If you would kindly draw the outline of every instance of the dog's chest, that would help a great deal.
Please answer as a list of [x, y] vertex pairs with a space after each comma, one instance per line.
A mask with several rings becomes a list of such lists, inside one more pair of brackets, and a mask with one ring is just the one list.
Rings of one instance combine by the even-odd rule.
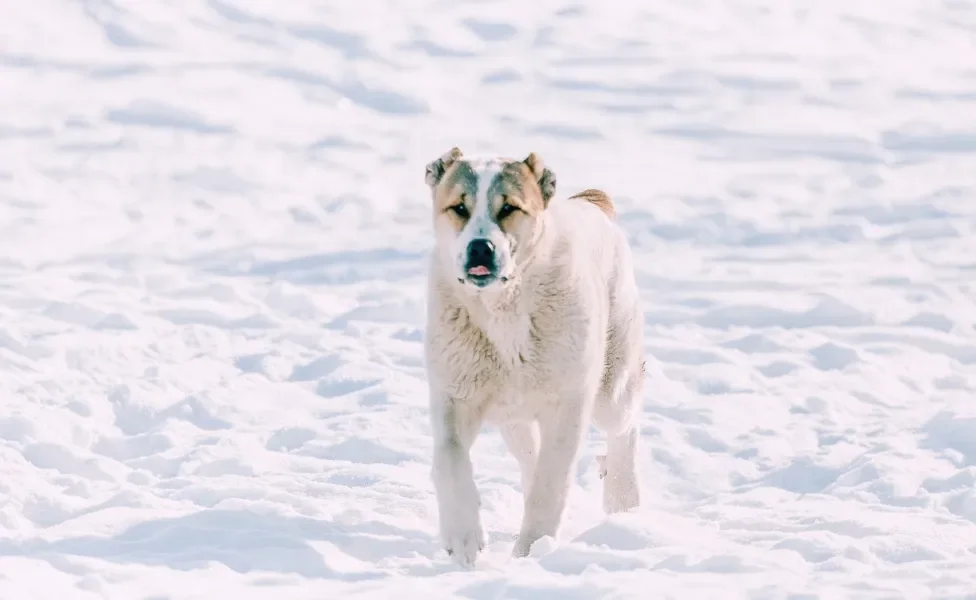
[[539, 350], [538, 339], [533, 335], [531, 319], [527, 318], [516, 318], [496, 319], [480, 329], [490, 347], [490, 351], [500, 363], [512, 370], [519, 371], [523, 370], [526, 365], [532, 363]]
[[539, 331], [531, 319], [502, 321], [482, 330], [485, 343], [484, 351], [494, 364], [492, 393], [487, 393], [483, 399], [485, 412], [484, 417], [487, 422], [499, 422], [532, 418], [539, 410], [557, 383], [559, 361], [556, 356], [557, 341]]
[[458, 375], [470, 374], [481, 380], [482, 385], [487, 384], [487, 379], [497, 379], [500, 385], [503, 381], [516, 380], [523, 386], [533, 386], [545, 375], [543, 368], [550, 343], [544, 335], [540, 334], [531, 318], [512, 318], [496, 319], [486, 323], [477, 323], [472, 320], [455, 321], [459, 326], [451, 333], [445, 349], [457, 363], [456, 371]]

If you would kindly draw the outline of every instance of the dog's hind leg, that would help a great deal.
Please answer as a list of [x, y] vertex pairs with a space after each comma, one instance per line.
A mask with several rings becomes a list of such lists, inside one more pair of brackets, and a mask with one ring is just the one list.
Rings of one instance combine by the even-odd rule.
[[618, 389], [603, 390], [598, 398], [594, 413], [594, 423], [607, 434], [607, 454], [597, 457], [603, 484], [603, 502], [605, 513], [611, 514], [635, 508], [640, 505], [640, 486], [637, 464], [639, 437], [640, 393], [642, 388], [642, 371], [627, 378]]
[[500, 428], [501, 435], [509, 450], [515, 457], [519, 464], [521, 475], [523, 497], [527, 497], [530, 491], [538, 458], [540, 441], [539, 422], [534, 421], [515, 421], [503, 424]]
[[603, 501], [604, 511], [609, 514], [625, 511], [638, 507], [640, 503], [640, 486], [637, 471], [637, 453], [639, 432], [635, 424], [619, 434], [608, 436], [607, 454], [602, 461], [605, 475], [603, 479]]

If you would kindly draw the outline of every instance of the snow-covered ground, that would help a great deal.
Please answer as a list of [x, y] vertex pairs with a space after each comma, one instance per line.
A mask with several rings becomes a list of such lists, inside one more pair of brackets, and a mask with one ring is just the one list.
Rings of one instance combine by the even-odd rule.
[[[976, 593], [976, 6], [971, 0], [702, 0], [675, 2], [339, 0], [6, 0], [0, 14], [0, 599], [382, 599], [957, 598]], [[564, 195], [594, 185], [614, 194], [638, 259], [651, 372], [642, 414], [644, 506], [632, 514], [604, 518], [594, 457], [604, 446], [595, 431], [583, 451], [563, 540], [524, 560], [508, 558], [522, 509], [518, 471], [495, 430], [487, 428], [474, 453], [490, 547], [476, 571], [455, 569], [437, 543], [423, 364], [424, 257], [432, 245], [424, 164], [457, 143], [465, 152], [539, 153], [557, 174]]]

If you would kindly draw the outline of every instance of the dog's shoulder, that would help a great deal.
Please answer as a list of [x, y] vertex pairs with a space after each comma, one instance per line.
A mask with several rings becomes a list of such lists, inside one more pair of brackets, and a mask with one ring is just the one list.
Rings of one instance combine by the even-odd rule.
[[557, 199], [551, 202], [547, 210], [553, 214], [553, 219], [560, 234], [574, 236], [573, 232], [580, 232], [583, 236], [591, 238], [595, 235], [599, 238], [598, 243], [605, 243], [604, 236], [612, 234], [619, 226], [616, 220], [616, 209], [610, 197], [604, 192], [595, 188], [591, 188], [567, 197]]
[[[598, 190], [588, 190], [580, 194], [590, 194], [592, 199], [584, 198], [579, 194], [552, 202], [547, 210], [552, 212], [553, 234], [556, 246], [559, 250], [552, 253], [554, 261], [567, 263], [573, 266], [572, 270], [579, 272], [595, 269], [605, 277], [609, 276], [609, 272], [617, 262], [621, 244], [626, 244], [626, 236], [616, 221], [608, 216], [608, 211], [615, 212], [607, 196]], [[593, 276], [601, 277], [594, 272]]]

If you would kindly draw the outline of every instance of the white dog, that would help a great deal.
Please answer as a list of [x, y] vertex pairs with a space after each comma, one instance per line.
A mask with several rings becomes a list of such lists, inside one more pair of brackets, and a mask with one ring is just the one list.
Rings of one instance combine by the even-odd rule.
[[513, 555], [526, 556], [533, 542], [544, 536], [557, 537], [572, 484], [574, 465], [590, 420], [609, 435], [606, 455], [598, 458], [604, 480], [603, 503], [607, 514], [627, 510], [640, 504], [637, 464], [638, 424], [643, 376], [643, 313], [633, 272], [631, 251], [623, 231], [614, 223], [614, 207], [605, 193], [590, 189], [567, 199], [555, 199], [555, 176], [534, 152], [522, 161], [499, 158], [469, 158], [455, 148], [427, 165], [426, 180], [432, 191], [436, 243], [430, 266], [426, 355], [434, 445], [432, 474], [438, 500], [440, 533], [446, 550], [460, 565], [471, 566], [486, 543], [480, 520], [480, 498], [475, 484], [469, 451], [483, 423], [497, 424], [507, 445], [520, 464], [525, 511]]

